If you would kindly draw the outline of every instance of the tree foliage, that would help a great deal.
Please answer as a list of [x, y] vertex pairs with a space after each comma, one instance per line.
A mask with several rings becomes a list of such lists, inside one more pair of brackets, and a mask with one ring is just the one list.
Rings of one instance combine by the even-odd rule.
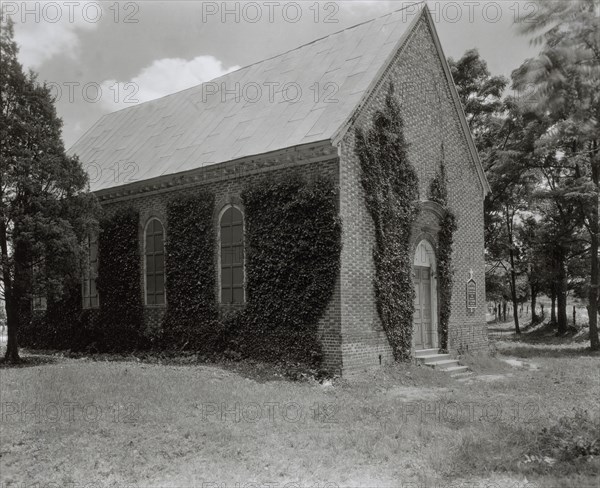
[[469, 49], [458, 61], [451, 58], [448, 60], [453, 78], [470, 128], [479, 151], [483, 153], [495, 145], [496, 135], [499, 125], [498, 114], [503, 111], [502, 94], [509, 81], [504, 77], [491, 75], [488, 69], [487, 64], [480, 56], [477, 49]]
[[77, 158], [66, 156], [61, 136], [62, 121], [57, 116], [50, 90], [46, 85], [38, 82], [33, 72], [25, 74], [17, 58], [18, 49], [13, 37], [13, 23], [1, 19], [0, 42], [0, 238], [2, 273], [1, 277], [7, 313], [8, 339], [6, 359], [18, 362], [18, 338], [19, 322], [28, 320], [33, 294], [57, 297], [63, 293], [68, 281], [79, 277], [80, 238], [93, 226], [97, 207], [94, 197], [87, 192], [87, 176]]
[[536, 99], [532, 108], [549, 120], [547, 130], [536, 140], [535, 151], [542, 163], [538, 167], [547, 182], [540, 190], [540, 196], [550, 202], [564, 223], [565, 212], [569, 211], [572, 225], [580, 224], [588, 234], [587, 256], [590, 264], [588, 301], [591, 349], [600, 349], [597, 324], [600, 295], [600, 265], [599, 261], [600, 229], [599, 213], [600, 197], [600, 153], [599, 149], [600, 89], [600, 19], [597, 13], [598, 4], [596, 0], [574, 0], [541, 3], [533, 21], [520, 24], [520, 32], [532, 36], [531, 42], [542, 47], [539, 55], [526, 61], [512, 73], [513, 86], [517, 89], [532, 85], [535, 89]]
[[[473, 121], [472, 127], [492, 191], [486, 202], [486, 255], [488, 262], [487, 289], [494, 294], [506, 296], [504, 286], [508, 285], [515, 312], [514, 320], [518, 330], [517, 302], [525, 298], [518, 283], [524, 276], [528, 283], [527, 294], [534, 305], [537, 293], [546, 293], [558, 302], [558, 332], [567, 331], [566, 299], [569, 289], [587, 290], [590, 313], [590, 335], [592, 348], [597, 348], [598, 260], [598, 177], [600, 173], [598, 151], [600, 81], [597, 3], [592, 0], [540, 2], [535, 17], [517, 25], [521, 33], [532, 36], [532, 43], [540, 47], [539, 55], [526, 61], [512, 73], [512, 87], [518, 95], [501, 98], [504, 86], [499, 78], [491, 76], [475, 51], [468, 51], [459, 62], [452, 62], [452, 70], [469, 121]], [[581, 271], [585, 262], [590, 270], [586, 281]]]

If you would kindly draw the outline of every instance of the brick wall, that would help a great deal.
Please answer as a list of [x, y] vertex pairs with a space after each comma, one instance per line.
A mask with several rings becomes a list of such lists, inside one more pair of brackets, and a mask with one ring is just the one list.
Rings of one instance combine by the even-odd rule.
[[[406, 139], [410, 146], [408, 153], [411, 162], [418, 172], [420, 199], [426, 201], [430, 183], [439, 167], [442, 156], [442, 144], [449, 182], [449, 205], [457, 217], [458, 229], [456, 233], [453, 260], [455, 271], [455, 284], [453, 289], [452, 314], [449, 326], [449, 347], [451, 351], [480, 349], [487, 347], [487, 333], [485, 327], [484, 252], [483, 227], [483, 190], [458, 117], [432, 35], [425, 20], [422, 18], [408, 38], [378, 86], [357, 117], [355, 125], [367, 127], [375, 111], [383, 107], [389, 84], [394, 83], [396, 96], [400, 98]], [[341, 214], [344, 225], [341, 278], [342, 359], [344, 373], [370, 368], [393, 360], [391, 350], [377, 314], [373, 287], [374, 269], [372, 254], [374, 235], [372, 220], [366, 209], [360, 179], [360, 165], [355, 153], [354, 129], [350, 129], [340, 144], [340, 176]], [[421, 214], [412, 232], [413, 249], [421, 238], [427, 238], [436, 246], [437, 242], [438, 217], [431, 210], [425, 209]], [[477, 294], [478, 307], [474, 315], [466, 312], [465, 284], [471, 268], [478, 287]]]
[[[156, 217], [162, 221], [168, 235], [166, 208], [168, 200], [184, 193], [207, 190], [216, 196], [215, 215], [228, 203], [240, 204], [240, 193], [244, 185], [268, 173], [285, 174], [299, 168], [307, 175], [328, 175], [340, 184], [340, 210], [343, 228], [342, 266], [333, 299], [319, 325], [325, 356], [323, 365], [331, 371], [349, 373], [391, 362], [392, 353], [377, 313], [373, 287], [374, 269], [372, 255], [374, 236], [372, 221], [366, 209], [360, 183], [360, 165], [354, 151], [354, 132], [350, 129], [337, 149], [325, 144], [317, 147], [295, 148], [245, 162], [232, 162], [200, 169], [185, 177], [163, 178], [159, 181], [143, 182], [100, 193], [102, 206], [109, 213], [132, 204], [140, 213], [140, 259], [143, 259], [143, 229], [149, 218]], [[445, 77], [428, 25], [423, 18], [407, 39], [401, 53], [386, 72], [376, 90], [357, 118], [356, 124], [363, 126], [368, 124], [375, 110], [382, 107], [389, 84], [392, 80], [401, 103], [405, 126], [405, 136], [410, 145], [408, 154], [419, 175], [420, 199], [426, 201], [430, 182], [436, 174], [443, 152], [449, 179], [449, 204], [457, 217], [458, 224], [453, 259], [456, 272], [449, 335], [449, 349], [453, 352], [486, 348], [483, 227], [483, 191]], [[433, 209], [425, 205], [414, 227], [411, 239], [413, 250], [421, 239], [428, 239], [436, 247], [439, 217]], [[471, 268], [478, 286], [477, 297], [479, 307], [474, 314], [467, 313], [465, 303], [465, 284]], [[159, 328], [165, 307], [145, 307], [146, 328]]]
[[[339, 173], [337, 149], [328, 144], [317, 148], [312, 147], [301, 150], [288, 151], [249, 161], [227, 163], [197, 170], [194, 175], [183, 184], [172, 183], [168, 178], [156, 184], [143, 185], [143, 182], [133, 185], [131, 190], [120, 188], [99, 193], [100, 201], [105, 212], [109, 215], [117, 210], [132, 206], [140, 212], [139, 233], [139, 247], [143, 270], [144, 228], [149, 219], [156, 217], [163, 223], [168, 240], [167, 206], [169, 201], [182, 195], [197, 192], [209, 192], [215, 195], [215, 216], [214, 220], [215, 232], [218, 225], [218, 215], [224, 206], [231, 203], [241, 206], [240, 195], [245, 185], [264, 177], [266, 174], [283, 175], [299, 170], [308, 177], [329, 176], [337, 185]], [[341, 373], [340, 298], [339, 281], [335, 288], [334, 296], [319, 324], [319, 331], [324, 352], [324, 366], [334, 372]], [[144, 306], [145, 328], [150, 332], [159, 328], [166, 309], [162, 306]], [[143, 291], [144, 277], [140, 276]], [[218, 255], [215, 248], [215, 264]], [[217, 288], [214, 296], [218, 296]]]

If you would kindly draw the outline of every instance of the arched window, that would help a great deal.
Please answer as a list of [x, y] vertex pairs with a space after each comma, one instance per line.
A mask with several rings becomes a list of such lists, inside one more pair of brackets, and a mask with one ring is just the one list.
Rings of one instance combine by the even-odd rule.
[[99, 295], [96, 287], [96, 283], [98, 272], [98, 235], [94, 232], [87, 237], [84, 244], [85, 252], [83, 271], [83, 281], [82, 288], [83, 308], [86, 309], [99, 308]]
[[165, 267], [164, 244], [164, 229], [162, 223], [155, 218], [150, 220], [147, 224], [145, 232], [145, 279], [146, 305], [165, 305]]
[[243, 216], [241, 211], [233, 206], [229, 206], [223, 213], [220, 220], [220, 271], [221, 303], [226, 304], [239, 304], [244, 303], [244, 239]]

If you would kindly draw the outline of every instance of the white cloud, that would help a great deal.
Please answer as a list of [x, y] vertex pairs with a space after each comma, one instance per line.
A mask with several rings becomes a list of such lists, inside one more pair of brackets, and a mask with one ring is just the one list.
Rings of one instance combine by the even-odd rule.
[[118, 82], [114, 80], [106, 80], [101, 84], [102, 92], [102, 103], [107, 109], [112, 111], [139, 103], [151, 100], [194, 86], [239, 69], [239, 66], [224, 68], [222, 62], [213, 56], [209, 55], [203, 55], [190, 60], [179, 58], [167, 58], [156, 60], [128, 82]]
[[72, 59], [76, 59], [80, 48], [79, 35], [80, 31], [96, 29], [99, 11], [93, 4], [87, 9], [87, 4], [96, 2], [65, 2], [30, 2], [3, 2], [2, 9], [6, 16], [11, 18], [15, 23], [15, 40], [19, 46], [19, 61], [24, 65], [25, 69], [37, 69], [45, 62], [51, 59], [58, 54], [66, 55]]

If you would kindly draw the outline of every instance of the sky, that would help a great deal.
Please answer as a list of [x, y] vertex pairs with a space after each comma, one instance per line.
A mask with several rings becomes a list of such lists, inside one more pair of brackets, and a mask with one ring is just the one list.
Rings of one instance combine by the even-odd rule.
[[[49, 84], [55, 97], [58, 114], [63, 120], [63, 138], [68, 149], [103, 115], [128, 106], [166, 95], [210, 80], [236, 69], [265, 59], [351, 26], [405, 7], [407, 23], [414, 18], [411, 7], [414, 1], [381, 0], [303, 1], [252, 1], [246, 2], [198, 1], [75, 1], [2, 1], [3, 13], [15, 21], [15, 39], [20, 47], [19, 58], [25, 69], [31, 69], [39, 73], [39, 80]], [[535, 11], [535, 3], [527, 0], [427, 0], [446, 56], [459, 59], [467, 49], [477, 48], [493, 73], [507, 76], [527, 58], [538, 53], [527, 38], [517, 34], [514, 22]]]

